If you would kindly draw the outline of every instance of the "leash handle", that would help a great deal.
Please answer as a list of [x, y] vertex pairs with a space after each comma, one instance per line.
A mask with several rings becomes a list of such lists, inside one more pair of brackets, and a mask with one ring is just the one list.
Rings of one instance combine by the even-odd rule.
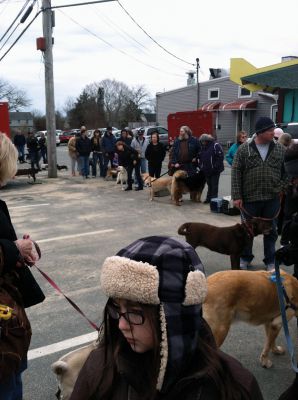
[[294, 347], [290, 336], [287, 318], [286, 317], [285, 305], [284, 300], [283, 290], [282, 286], [279, 266], [279, 262], [275, 259], [275, 268], [276, 284], [278, 296], [280, 307], [282, 319], [284, 333], [285, 335], [287, 344], [288, 352], [291, 358], [292, 369], [297, 373], [298, 373], [298, 369], [297, 364], [294, 353]]
[[44, 272], [38, 267], [35, 265], [34, 264], [35, 267], [40, 273], [50, 284], [54, 289], [62, 295], [63, 295], [65, 299], [69, 302], [74, 309], [85, 318], [91, 327], [97, 331], [101, 330], [100, 329], [100, 327], [99, 327], [87, 317], [83, 311], [78, 307], [76, 303], [75, 303], [67, 296], [66, 296], [56, 283]]

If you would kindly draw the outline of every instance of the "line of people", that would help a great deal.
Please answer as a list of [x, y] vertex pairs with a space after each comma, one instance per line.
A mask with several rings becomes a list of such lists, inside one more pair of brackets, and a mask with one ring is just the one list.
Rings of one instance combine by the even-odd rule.
[[28, 155], [32, 169], [37, 168], [35, 169], [40, 170], [40, 160], [42, 159], [44, 164], [47, 164], [47, 140], [45, 134], [42, 132], [40, 135], [39, 139], [35, 136], [33, 132], [29, 131], [26, 138], [23, 132], [19, 131], [14, 136], [13, 142], [18, 152], [18, 160], [20, 164], [26, 163], [25, 156], [25, 148], [27, 145]]

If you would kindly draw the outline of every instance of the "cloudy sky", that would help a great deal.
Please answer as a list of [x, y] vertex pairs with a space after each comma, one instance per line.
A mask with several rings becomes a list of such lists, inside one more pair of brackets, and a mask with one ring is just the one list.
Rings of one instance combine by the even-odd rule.
[[[56, 108], [62, 110], [67, 98], [71, 97], [76, 98], [87, 84], [109, 78], [124, 82], [130, 86], [144, 85], [153, 96], [158, 92], [178, 88], [186, 85], [187, 71], [194, 70], [196, 56], [200, 59], [200, 81], [208, 80], [209, 76], [209, 68], [229, 68], [230, 57], [242, 57], [257, 67], [278, 63], [282, 56], [298, 55], [297, 40], [298, 27], [297, 18], [298, 4], [297, 0], [250, 0], [249, 2], [213, 0], [204, 1], [200, 0], [120, 0], [120, 4], [116, 1], [106, 3], [64, 8], [55, 10], [56, 25], [53, 33], [55, 44], [53, 48]], [[44, 69], [42, 53], [36, 50], [36, 38], [42, 36], [42, 18], [41, 13], [20, 40], [0, 63], [0, 78], [5, 79], [25, 90], [32, 101], [31, 109], [37, 109], [44, 112], [45, 106], [44, 81]], [[0, 38], [3, 35], [27, 1], [13, 0], [0, 0]], [[7, 36], [0, 42], [0, 58], [37, 12], [43, 1], [39, 0], [30, 16], [24, 25], [19, 25], [10, 39], [5, 43]], [[85, 0], [52, 0], [52, 6], [81, 3]], [[175, 56], [172, 56], [162, 49], [142, 31], [139, 24], [157, 43]], [[136, 23], [126, 14], [129, 13]]]

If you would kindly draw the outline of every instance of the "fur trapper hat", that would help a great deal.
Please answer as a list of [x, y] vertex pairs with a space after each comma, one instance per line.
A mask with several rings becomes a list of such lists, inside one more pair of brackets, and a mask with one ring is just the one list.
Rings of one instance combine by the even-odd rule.
[[106, 295], [111, 298], [121, 298], [146, 304], [158, 305], [160, 310], [160, 317], [161, 341], [160, 348], [161, 362], [157, 385], [159, 391], [166, 392], [175, 381], [196, 349], [201, 318], [201, 306], [207, 294], [207, 285], [203, 266], [196, 252], [188, 243], [172, 237], [153, 236], [140, 239], [118, 252], [116, 256], [108, 257], [104, 262], [101, 273], [101, 288]]

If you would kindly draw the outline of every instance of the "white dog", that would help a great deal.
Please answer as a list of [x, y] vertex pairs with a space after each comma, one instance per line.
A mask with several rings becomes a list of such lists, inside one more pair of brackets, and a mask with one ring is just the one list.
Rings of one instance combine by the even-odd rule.
[[118, 166], [117, 171], [118, 171], [116, 183], [119, 184], [121, 184], [121, 189], [124, 190], [124, 184], [126, 184], [127, 180], [127, 173], [126, 169], [122, 166]]
[[59, 400], [68, 400], [70, 397], [74, 387], [76, 381], [80, 371], [82, 367], [92, 350], [94, 350], [97, 346], [96, 342], [92, 342], [92, 343], [86, 346], [77, 349], [61, 357], [58, 361], [54, 362], [51, 366], [52, 370], [56, 375], [58, 382], [58, 390], [56, 395]]

